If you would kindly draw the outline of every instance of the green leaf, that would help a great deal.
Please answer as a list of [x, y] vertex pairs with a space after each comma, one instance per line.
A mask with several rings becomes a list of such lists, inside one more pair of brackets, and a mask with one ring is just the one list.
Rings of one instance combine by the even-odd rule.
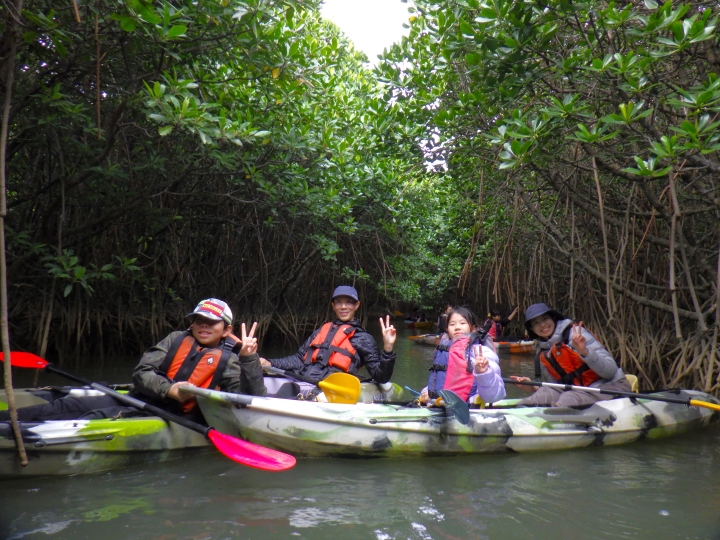
[[168, 126], [163, 126], [158, 129], [158, 132], [160, 136], [166, 136], [172, 132], [174, 128], [174, 126], [170, 125]]
[[187, 27], [183, 25], [176, 25], [174, 26], [173, 26], [168, 30], [167, 35], [170, 38], [174, 38], [182, 36], [184, 36], [187, 30]]
[[120, 25], [123, 30], [127, 32], [132, 32], [137, 28], [137, 23], [135, 19], [129, 16], [123, 16], [120, 21]]

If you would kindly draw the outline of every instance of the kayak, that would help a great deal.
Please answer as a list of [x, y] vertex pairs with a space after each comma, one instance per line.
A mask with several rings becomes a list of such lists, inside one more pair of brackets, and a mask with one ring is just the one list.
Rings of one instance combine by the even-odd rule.
[[[201, 434], [173, 423], [169, 423], [157, 417], [139, 416], [130, 418], [91, 420], [62, 420], [39, 422], [20, 422], [20, 428], [29, 461], [27, 467], [22, 467], [16, 450], [14, 436], [9, 422], [0, 422], [0, 479], [13, 477], [86, 474], [133, 465], [165, 461], [213, 448], [208, 440]], [[99, 396], [104, 394], [96, 390], [74, 388], [52, 389], [15, 389], [17, 407], [40, 404], [54, 400], [69, 394], [75, 396]], [[7, 409], [7, 401], [5, 392], [0, 392], [0, 409]]]
[[408, 336], [408, 339], [412, 340], [414, 343], [422, 345], [428, 345], [436, 347], [440, 343], [441, 334], [421, 334], [423, 335], [412, 336]]
[[[243, 395], [193, 388], [205, 418], [219, 431], [300, 456], [350, 456], [381, 457], [508, 453], [559, 450], [593, 446], [614, 445], [668, 436], [703, 427], [720, 419], [720, 415], [710, 409], [643, 399], [621, 398], [598, 402], [586, 409], [531, 407], [514, 407], [518, 400], [505, 400], [487, 409], [471, 409], [469, 422], [464, 426], [449, 410], [388, 404], [360, 403], [353, 405], [286, 400]], [[695, 391], [683, 390], [679, 392], [662, 392], [655, 395], [697, 399], [720, 404], [713, 396]]]
[[534, 341], [520, 341], [518, 342], [495, 342], [494, 345], [498, 353], [523, 354], [534, 353], [536, 348]]
[[430, 328], [436, 323], [432, 321], [421, 321], [423, 322], [414, 321], [407, 319], [404, 322], [406, 327], [409, 328]]

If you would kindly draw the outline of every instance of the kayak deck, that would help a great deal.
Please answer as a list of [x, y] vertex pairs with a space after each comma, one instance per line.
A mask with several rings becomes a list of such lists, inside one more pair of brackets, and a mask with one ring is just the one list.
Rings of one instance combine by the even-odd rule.
[[[60, 420], [40, 422], [20, 422], [20, 428], [29, 461], [27, 467], [21, 467], [10, 422], [0, 422], [0, 478], [25, 476], [66, 475], [91, 473], [133, 465], [157, 462], [180, 457], [189, 453], [210, 448], [210, 444], [203, 435], [156, 417], [140, 416], [129, 418], [90, 420]], [[56, 390], [28, 390], [15, 390], [18, 406], [42, 404], [67, 394]], [[70, 391], [73, 395], [102, 395], [97, 391], [77, 389]], [[0, 407], [6, 408], [5, 395], [3, 391], [0, 395]]]
[[[470, 411], [470, 422], [466, 425], [460, 424], [451, 413], [443, 409], [407, 407], [397, 405], [367, 404], [346, 405], [251, 397], [198, 389], [197, 396], [204, 415], [215, 428], [232, 435], [238, 435], [255, 443], [303, 456], [373, 456], [446, 455], [546, 451], [605, 445], [623, 444], [637, 440], [663, 437], [706, 426], [720, 419], [720, 415], [707, 409], [647, 400], [616, 399], [599, 402], [585, 409], [531, 407], [513, 408], [511, 399], [500, 404], [506, 408], [475, 409]], [[681, 396], [720, 403], [709, 395], [691, 391], [683, 391]]]

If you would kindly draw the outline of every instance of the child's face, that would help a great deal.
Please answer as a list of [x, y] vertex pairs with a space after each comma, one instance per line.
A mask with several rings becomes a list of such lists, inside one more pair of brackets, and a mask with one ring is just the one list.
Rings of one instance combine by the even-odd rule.
[[217, 321], [200, 316], [195, 316], [191, 325], [191, 329], [193, 336], [199, 344], [205, 347], [216, 347], [220, 342], [222, 338], [226, 337], [231, 333], [232, 328], [229, 324], [226, 328], [224, 321]]
[[551, 316], [546, 314], [544, 314], [530, 320], [530, 327], [534, 333], [538, 335], [542, 339], [546, 340], [553, 335], [555, 328], [555, 322]]
[[473, 329], [470, 324], [462, 315], [456, 313], [450, 316], [448, 323], [447, 331], [449, 338], [453, 338], [457, 335], [464, 333], [470, 333]]
[[492, 320], [495, 322], [500, 322], [501, 320], [501, 315], [494, 315], [493, 317], [492, 315]]

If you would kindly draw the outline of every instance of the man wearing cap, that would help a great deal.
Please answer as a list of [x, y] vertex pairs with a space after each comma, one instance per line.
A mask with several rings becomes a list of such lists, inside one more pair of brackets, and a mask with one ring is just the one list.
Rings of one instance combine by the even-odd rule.
[[256, 322], [248, 334], [242, 323], [242, 341], [232, 335], [232, 312], [224, 301], [211, 298], [200, 302], [192, 312], [187, 315], [192, 321], [189, 330], [173, 332], [160, 342], [146, 351], [133, 373], [136, 395], [166, 408], [190, 414], [197, 414], [195, 399], [188, 393], [179, 392], [182, 386], [189, 384], [206, 388], [217, 388], [228, 392], [264, 396], [266, 393], [254, 335]]
[[[561, 313], [548, 307], [545, 303], [537, 303], [528, 307], [525, 316], [525, 326], [531, 339], [536, 339], [538, 346], [536, 357], [536, 377], [542, 374], [544, 381], [582, 387], [602, 388], [606, 390], [630, 392], [631, 387], [624, 373], [612, 356], [602, 345], [593, 334], [583, 327], [582, 321], [576, 325]], [[564, 390], [548, 387], [540, 387], [531, 395], [521, 400], [519, 405], [544, 405], [568, 407], [590, 405], [596, 401], [609, 399], [613, 396], [579, 389]], [[519, 382], [530, 382], [529, 377], [512, 377]]]
[[[253, 336], [258, 324], [254, 323], [249, 333], [242, 323], [242, 340], [232, 335], [232, 312], [225, 302], [213, 298], [201, 301], [192, 313], [187, 315], [192, 321], [190, 329], [173, 332], [160, 342], [146, 351], [133, 373], [135, 397], [176, 413], [189, 415], [202, 419], [192, 394], [179, 392], [180, 387], [189, 384], [209, 388], [217, 388], [230, 392], [264, 396], [266, 392], [257, 350], [257, 339]], [[67, 396], [45, 404], [18, 408], [18, 420], [27, 422], [34, 421], [109, 418], [139, 414], [139, 410], [117, 402], [111, 395], [86, 397]], [[0, 421], [6, 421], [10, 416], [5, 412], [0, 410]]]
[[358, 293], [354, 287], [344, 285], [336, 288], [332, 297], [331, 306], [335, 314], [335, 320], [324, 324], [311, 335], [294, 355], [268, 360], [260, 357], [261, 364], [297, 373], [305, 378], [318, 382], [334, 372], [343, 372], [358, 376], [358, 371], [364, 366], [375, 382], [380, 383], [388, 382], [392, 376], [396, 355], [393, 349], [396, 338], [396, 330], [390, 323], [389, 315], [385, 321], [380, 317], [380, 322], [383, 339], [383, 350], [379, 351], [374, 339], [359, 323], [355, 316], [360, 304]]

